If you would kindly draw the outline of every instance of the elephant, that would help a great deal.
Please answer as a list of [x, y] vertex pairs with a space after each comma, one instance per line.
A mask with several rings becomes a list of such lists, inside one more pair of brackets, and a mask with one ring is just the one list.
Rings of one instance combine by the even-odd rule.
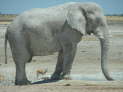
[[54, 72], [51, 77], [51, 79], [56, 80], [62, 79], [65, 78], [70, 77], [70, 74], [77, 48], [77, 44], [80, 42], [82, 37], [84, 36], [93, 34], [94, 35], [99, 39], [101, 48], [101, 65], [102, 71], [104, 75], [107, 80], [113, 80], [108, 71], [107, 63], [108, 59], [109, 45], [109, 32], [105, 16], [104, 15], [102, 8], [97, 4], [92, 2], [84, 2], [86, 3], [78, 2], [71, 2], [67, 3], [47, 8], [37, 8], [26, 11], [21, 14], [15, 18], [11, 24], [9, 25], [5, 34], [5, 62], [7, 62], [7, 55], [6, 51], [7, 45], [7, 41], [9, 42], [12, 54], [12, 56], [16, 66], [16, 70], [15, 83], [17, 85], [26, 85], [31, 83], [27, 78], [25, 71], [25, 67], [26, 63], [31, 61], [33, 56], [44, 56], [52, 54], [55, 52], [58, 52], [58, 57], [56, 67]]

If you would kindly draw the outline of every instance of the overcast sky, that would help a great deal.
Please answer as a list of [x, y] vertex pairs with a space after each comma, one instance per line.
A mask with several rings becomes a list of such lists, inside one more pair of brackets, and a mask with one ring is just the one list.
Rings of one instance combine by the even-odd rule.
[[104, 13], [107, 14], [123, 14], [123, 0], [0, 0], [0, 12], [4, 14], [4, 13], [9, 14], [18, 14], [26, 10], [28, 10], [32, 8], [45, 8], [47, 7], [56, 5], [65, 3], [66, 2], [70, 2], [72, 1], [77, 2], [75, 1], [80, 2], [95, 2], [99, 4], [104, 9]]

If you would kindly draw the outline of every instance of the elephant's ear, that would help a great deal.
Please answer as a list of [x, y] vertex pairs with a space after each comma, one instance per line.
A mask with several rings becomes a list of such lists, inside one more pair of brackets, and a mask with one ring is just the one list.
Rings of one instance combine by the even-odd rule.
[[69, 8], [67, 15], [67, 21], [68, 23], [71, 27], [72, 28], [76, 30], [77, 31], [78, 31], [83, 35], [87, 34], [86, 33], [85, 29], [86, 31], [86, 22], [85, 15], [84, 15], [82, 10], [75, 7], [74, 7], [70, 9]]

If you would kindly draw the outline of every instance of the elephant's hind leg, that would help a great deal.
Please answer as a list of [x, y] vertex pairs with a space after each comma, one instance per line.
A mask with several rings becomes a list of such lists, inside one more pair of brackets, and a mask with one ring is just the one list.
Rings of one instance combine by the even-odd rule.
[[[19, 60], [15, 60], [16, 66], [16, 74], [15, 85], [24, 85], [31, 84], [30, 80], [29, 82], [26, 76], [25, 67], [25, 63], [27, 62], [20, 62], [22, 61], [21, 59]], [[23, 60], [24, 61], [25, 61], [27, 60]], [[20, 58], [21, 58], [21, 57], [20, 56]]]
[[25, 41], [24, 43], [23, 39], [16, 39], [18, 38], [14, 39], [14, 38], [10, 40], [9, 40], [12, 51], [12, 55], [15, 62], [16, 68], [16, 73], [15, 84], [18, 85], [25, 85], [30, 84], [30, 83], [27, 78], [26, 75], [25, 68], [25, 64], [30, 61], [32, 57], [28, 50], [25, 46]]

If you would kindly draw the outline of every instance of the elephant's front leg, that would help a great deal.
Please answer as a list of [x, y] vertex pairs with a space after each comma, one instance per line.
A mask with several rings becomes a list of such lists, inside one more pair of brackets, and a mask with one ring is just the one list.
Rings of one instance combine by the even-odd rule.
[[52, 76], [51, 79], [56, 80], [60, 79], [60, 75], [63, 69], [63, 50], [60, 50], [58, 56], [56, 67], [55, 71]]
[[66, 45], [66, 47], [64, 49], [63, 54], [64, 52], [64, 56], [63, 59], [64, 57], [63, 64], [63, 68], [61, 76], [61, 78], [70, 79], [70, 74], [73, 62], [75, 56], [76, 50], [76, 45], [72, 46], [74, 45]]

